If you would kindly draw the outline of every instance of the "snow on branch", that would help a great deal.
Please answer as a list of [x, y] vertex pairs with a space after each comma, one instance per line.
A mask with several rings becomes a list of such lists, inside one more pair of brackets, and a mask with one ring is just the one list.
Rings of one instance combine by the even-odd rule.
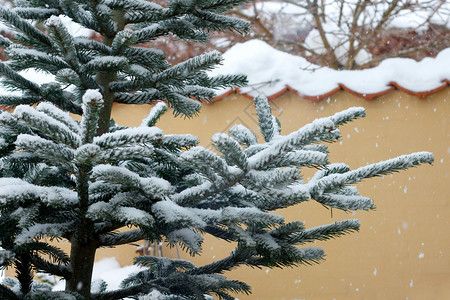
[[21, 105], [17, 107], [13, 113], [13, 116], [17, 118], [18, 122], [23, 126], [27, 127], [44, 135], [50, 138], [56, 142], [63, 143], [73, 148], [77, 147], [81, 144], [81, 140], [77, 133], [73, 132], [70, 128], [63, 123], [51, 117], [45, 113], [38, 111], [33, 108], [25, 105]]
[[87, 90], [84, 94], [82, 98], [82, 105], [83, 113], [81, 123], [81, 133], [83, 144], [92, 142], [97, 131], [100, 111], [103, 107], [104, 103], [102, 94], [97, 90]]
[[57, 237], [61, 237], [65, 231], [69, 230], [72, 225], [71, 223], [63, 224], [52, 224], [48, 223], [46, 224], [37, 224], [30, 227], [26, 229], [23, 229], [21, 233], [16, 236], [15, 242], [20, 245], [22, 245], [31, 242], [36, 239], [42, 236]]
[[238, 124], [233, 126], [230, 130], [230, 135], [234, 138], [241, 144], [245, 145], [248, 147], [257, 144], [257, 139], [256, 137], [251, 130], [240, 124]]
[[91, 178], [96, 181], [102, 181], [114, 184], [119, 184], [124, 191], [132, 189], [136, 189], [143, 192], [147, 196], [154, 199], [163, 199], [173, 192], [173, 188], [169, 182], [161, 178], [153, 177], [144, 178], [133, 172], [123, 167], [119, 167], [110, 165], [96, 165], [93, 169]]
[[202, 250], [201, 245], [203, 241], [203, 237], [197, 232], [191, 229], [187, 228], [181, 228], [183, 229], [178, 229], [171, 232], [167, 235], [167, 239], [169, 243], [173, 244], [180, 243], [184, 249], [188, 249], [188, 250], [192, 256], [199, 253]]
[[333, 193], [323, 193], [323, 194], [315, 198], [316, 201], [325, 205], [333, 208], [337, 208], [343, 210], [365, 210], [374, 209], [375, 207], [374, 203], [370, 198], [358, 195], [345, 195]]
[[189, 187], [176, 194], [175, 194], [170, 198], [175, 202], [184, 205], [186, 205], [192, 201], [193, 202], [198, 202], [200, 198], [201, 199], [210, 194], [213, 187], [212, 183], [208, 181], [201, 183], [201, 184]]
[[200, 172], [213, 182], [216, 185], [221, 185], [225, 183], [226, 179], [230, 178], [231, 179], [237, 177], [243, 172], [227, 165], [226, 161], [213, 152], [201, 146], [197, 146], [187, 151], [182, 153], [180, 157], [191, 165], [195, 166], [198, 170]]
[[277, 140], [271, 145], [268, 148], [261, 151], [248, 159], [249, 168], [256, 169], [262, 169], [274, 159], [283, 153], [317, 141], [318, 138], [323, 134], [329, 133], [333, 130], [335, 130], [335, 123], [329, 118], [315, 119], [313, 122], [286, 136]]
[[66, 112], [58, 108], [54, 105], [52, 103], [46, 102], [42, 102], [37, 105], [36, 110], [39, 111], [43, 112], [55, 119], [64, 124], [71, 129], [74, 133], [79, 133], [81, 129], [79, 123], [72, 118], [69, 113]]
[[147, 117], [142, 120], [141, 126], [146, 126], [150, 127], [154, 126], [163, 113], [167, 111], [167, 106], [164, 102], [160, 101], [159, 100], [152, 108], [150, 112]]
[[207, 224], [192, 210], [188, 208], [177, 205], [175, 202], [168, 200], [163, 200], [165, 201], [160, 201], [152, 205], [152, 210], [155, 215], [165, 223], [167, 223], [177, 227], [184, 226], [188, 227], [205, 228]]
[[38, 136], [26, 134], [20, 134], [15, 141], [16, 149], [26, 151], [34, 154], [48, 162], [50, 164], [58, 165], [68, 169], [73, 169], [72, 160], [74, 157], [74, 150], [61, 143], [56, 143]]
[[330, 117], [333, 122], [334, 122], [336, 126], [344, 124], [357, 118], [362, 118], [366, 116], [366, 112], [364, 108], [362, 107], [352, 107], [350, 108], [345, 110], [337, 113]]
[[340, 174], [332, 174], [316, 181], [312, 180], [309, 184], [311, 187], [311, 194], [320, 196], [326, 191], [341, 187], [341, 186], [358, 182], [364, 179], [393, 173], [407, 168], [416, 166], [422, 163], [427, 163], [431, 164], [434, 160], [433, 154], [429, 152], [419, 152], [411, 154], [398, 156], [399, 157], [376, 163]]
[[228, 223], [257, 224], [266, 224], [267, 226], [271, 225], [280, 224], [284, 223], [284, 218], [280, 215], [265, 212], [255, 207], [247, 207], [243, 208], [237, 207], [227, 207], [222, 210], [222, 222]]
[[192, 72], [196, 72], [210, 70], [216, 65], [222, 61], [222, 56], [220, 52], [216, 51], [211, 51], [211, 52], [197, 56], [184, 62], [178, 64], [164, 71], [157, 75], [155, 79], [159, 81], [178, 78], [183, 79], [188, 76], [192, 76]]
[[303, 244], [308, 242], [312, 242], [316, 240], [326, 240], [344, 235], [354, 231], [358, 231], [360, 226], [360, 222], [355, 219], [351, 220], [348, 220], [337, 222], [331, 224], [319, 226], [309, 229], [304, 230], [298, 233], [291, 235], [287, 238], [290, 244]]
[[236, 140], [230, 137], [224, 133], [218, 133], [213, 136], [211, 140], [213, 143], [216, 149], [220, 151], [223, 155], [226, 161], [229, 166], [236, 166], [243, 170], [247, 169], [247, 157], [245, 153], [242, 148]]
[[136, 128], [130, 128], [116, 131], [111, 133], [107, 133], [100, 136], [94, 138], [93, 143], [105, 149], [129, 145], [141, 144], [157, 142], [163, 138], [163, 133], [161, 129], [154, 127], [140, 127]]
[[258, 96], [254, 98], [259, 124], [260, 129], [263, 135], [266, 142], [270, 142], [273, 138], [279, 135], [280, 131], [279, 125], [278, 125], [274, 116], [272, 116], [271, 109], [269, 103], [264, 97]]

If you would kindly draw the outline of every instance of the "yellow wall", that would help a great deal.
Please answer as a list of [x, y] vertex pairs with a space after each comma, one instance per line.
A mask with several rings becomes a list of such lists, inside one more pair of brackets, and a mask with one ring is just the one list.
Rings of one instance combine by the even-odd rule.
[[[238, 295], [242, 299], [450, 299], [450, 267], [448, 253], [450, 244], [449, 227], [450, 123], [450, 88], [447, 88], [422, 100], [396, 90], [370, 102], [344, 92], [333, 95], [328, 99], [316, 103], [288, 94], [271, 101], [273, 113], [281, 120], [284, 135], [319, 117], [326, 116], [352, 106], [364, 106], [367, 111], [367, 117], [350, 123], [341, 127], [343, 140], [330, 146], [330, 162], [344, 162], [354, 168], [403, 154], [423, 150], [432, 151], [435, 155], [435, 163], [381, 178], [367, 180], [358, 185], [361, 193], [374, 199], [377, 206], [376, 211], [351, 213], [345, 213], [335, 210], [331, 212], [313, 201], [280, 211], [289, 221], [302, 220], [309, 227], [357, 217], [362, 223], [360, 232], [341, 238], [312, 245], [323, 247], [327, 255], [326, 260], [319, 265], [280, 270], [255, 270], [244, 267], [225, 274], [229, 277], [242, 280], [253, 286], [254, 291], [251, 296]], [[223, 100], [203, 107], [199, 117], [187, 120], [176, 118], [167, 113], [158, 124], [166, 133], [191, 133], [199, 136], [202, 145], [210, 147], [210, 136], [216, 132], [227, 132], [235, 123], [240, 123], [252, 129], [257, 129], [256, 114], [251, 101], [239, 95], [233, 95]], [[138, 125], [149, 110], [149, 106], [114, 105], [114, 118], [119, 124]], [[207, 237], [202, 255], [193, 259], [196, 264], [204, 264], [223, 257], [233, 249], [232, 245]], [[165, 250], [165, 254], [175, 258], [175, 252]]]

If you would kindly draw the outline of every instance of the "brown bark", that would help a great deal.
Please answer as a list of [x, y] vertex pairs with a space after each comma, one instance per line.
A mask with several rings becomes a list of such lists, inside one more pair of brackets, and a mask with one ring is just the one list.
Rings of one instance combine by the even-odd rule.
[[71, 291], [77, 292], [82, 296], [84, 300], [90, 300], [91, 282], [96, 249], [97, 249], [97, 245], [92, 241], [88, 241], [87, 243], [83, 243], [75, 239], [71, 241], [71, 254], [70, 252], [71, 265], [73, 269], [73, 273], [70, 279], [67, 280], [66, 285], [66, 290]]

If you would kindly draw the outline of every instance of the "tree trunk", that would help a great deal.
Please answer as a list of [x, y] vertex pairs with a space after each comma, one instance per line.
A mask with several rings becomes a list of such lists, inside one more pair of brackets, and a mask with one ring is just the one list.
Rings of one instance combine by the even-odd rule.
[[[111, 91], [109, 87], [110, 83], [117, 80], [117, 72], [101, 72], [96, 75], [96, 81], [102, 90], [104, 105], [100, 113], [99, 123], [98, 125], [97, 136], [109, 132], [109, 128], [111, 115], [112, 106], [115, 100], [114, 92]], [[113, 11], [112, 19], [116, 22], [117, 26], [117, 33], [125, 28], [125, 19], [124, 17], [125, 13], [120, 11]], [[113, 43], [114, 37], [103, 36], [103, 44], [110, 47]]]
[[92, 240], [91, 243], [81, 243], [77, 240], [74, 239], [71, 243], [71, 251], [70, 255], [71, 261], [71, 265], [73, 269], [73, 273], [70, 279], [66, 283], [66, 291], [73, 291], [79, 293], [83, 298], [83, 300], [90, 300], [90, 295], [92, 275], [95, 255], [96, 250], [97, 246]]
[[86, 217], [87, 212], [89, 205], [89, 185], [88, 181], [91, 170], [91, 166], [78, 166], [77, 183], [77, 191], [79, 199], [79, 223], [76, 224], [77, 230], [70, 239], [71, 246], [70, 261], [72, 269], [72, 276], [66, 280], [66, 291], [73, 291], [78, 293], [83, 297], [82, 300], [90, 300], [91, 281], [96, 250], [99, 246], [98, 238], [94, 233], [94, 223]]
[[113, 93], [110, 89], [108, 85], [112, 82], [117, 80], [117, 72], [101, 72], [96, 75], [96, 81], [102, 88], [102, 92], [104, 104], [100, 112], [97, 132], [96, 136], [109, 132], [109, 128], [111, 115], [112, 105], [115, 99], [114, 91]]

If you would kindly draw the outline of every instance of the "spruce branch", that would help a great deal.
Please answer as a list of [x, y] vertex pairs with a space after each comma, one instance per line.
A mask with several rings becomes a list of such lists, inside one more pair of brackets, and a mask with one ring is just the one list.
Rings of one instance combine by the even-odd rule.
[[41, 20], [45, 20], [52, 16], [56, 15], [60, 15], [62, 13], [59, 9], [55, 8], [37, 8], [26, 7], [28, 8], [22, 7], [17, 7], [12, 9], [15, 13], [24, 19]]
[[0, 284], [0, 297], [4, 299], [13, 300], [20, 300], [21, 298], [9, 288], [3, 284]]
[[36, 96], [25, 96], [5, 95], [0, 95], [0, 106], [13, 107], [11, 108], [18, 106], [18, 105], [29, 104], [34, 104], [39, 102], [40, 101], [40, 97]]
[[31, 257], [31, 260], [36, 269], [47, 273], [50, 274], [62, 277], [66, 279], [70, 278], [73, 272], [71, 269], [69, 264], [55, 264], [47, 261], [38, 256], [35, 255]]
[[203, 274], [220, 274], [226, 271], [229, 271], [238, 266], [246, 263], [248, 259], [252, 257], [255, 254], [247, 249], [240, 248], [235, 249], [230, 255], [224, 258], [203, 266], [195, 268], [186, 272], [188, 274], [198, 275]]
[[42, 47], [51, 47], [51, 43], [50, 38], [40, 31], [34, 26], [29, 22], [20, 17], [17, 13], [9, 9], [4, 8], [0, 8], [0, 18], [2, 19], [15, 28], [24, 34]]
[[146, 237], [144, 232], [140, 229], [136, 229], [132, 230], [129, 230], [124, 232], [114, 233], [108, 233], [100, 235], [99, 239], [100, 243], [100, 247], [107, 247], [121, 245], [136, 242], [145, 238]]
[[325, 192], [342, 186], [348, 184], [359, 182], [367, 178], [376, 177], [397, 172], [404, 169], [416, 166], [423, 163], [427, 163], [431, 164], [434, 160], [433, 154], [429, 152], [419, 152], [406, 155], [402, 155], [396, 158], [391, 159], [359, 168], [355, 170], [350, 171], [340, 174], [333, 174], [311, 182], [311, 195], [321, 195]]
[[5, 77], [10, 80], [9, 83], [13, 85], [26, 91], [29, 91], [37, 95], [40, 95], [41, 93], [39, 86], [33, 82], [30, 81], [25, 78], [16, 72], [7, 64], [3, 62], [0, 62], [0, 74], [1, 74]]
[[304, 230], [298, 233], [292, 234], [287, 237], [287, 241], [291, 244], [302, 244], [316, 240], [322, 241], [348, 234], [354, 231], [358, 231], [360, 226], [360, 221], [353, 219], [355, 220], [348, 220], [332, 223], [333, 224], [324, 225]]

